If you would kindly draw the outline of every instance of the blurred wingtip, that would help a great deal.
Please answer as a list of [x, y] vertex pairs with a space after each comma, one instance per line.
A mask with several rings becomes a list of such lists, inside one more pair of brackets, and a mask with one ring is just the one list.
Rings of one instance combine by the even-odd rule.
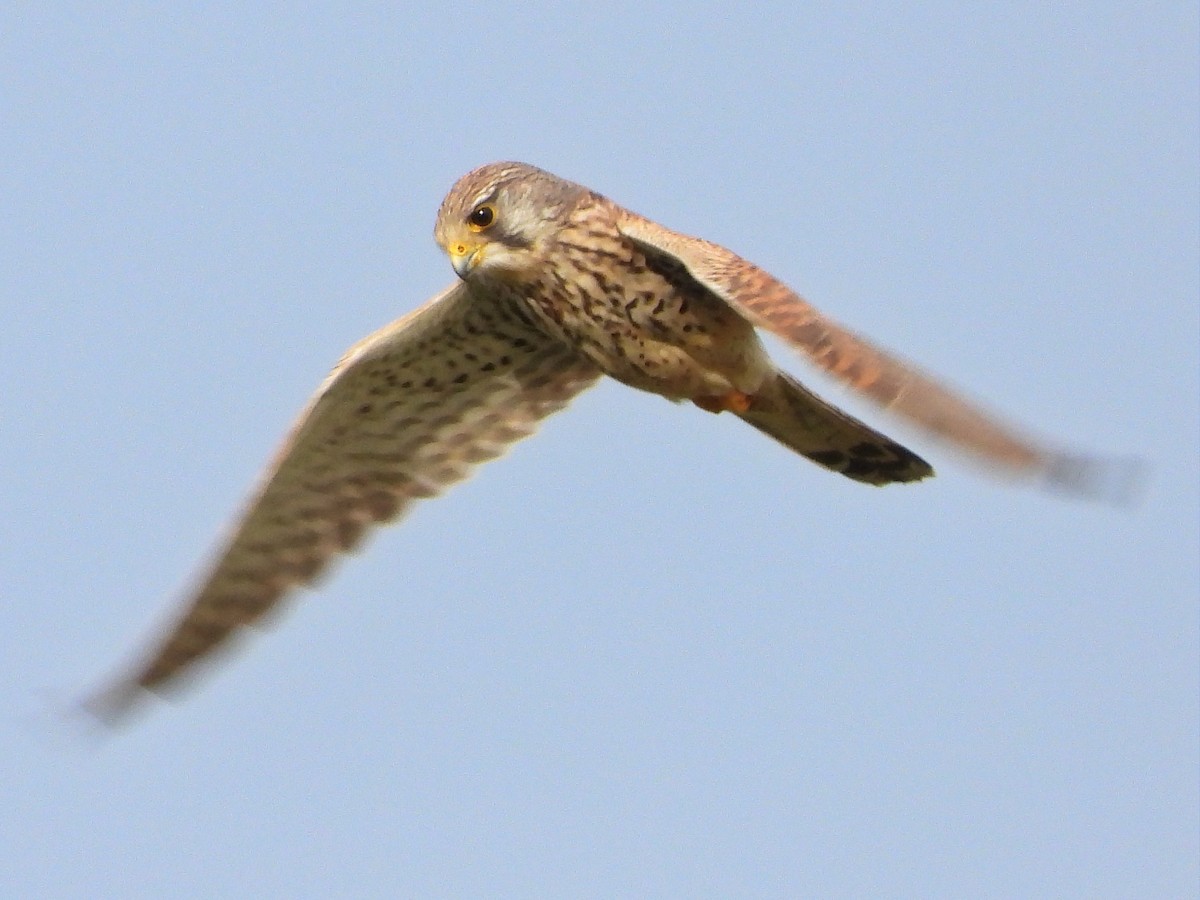
[[1070, 496], [1127, 509], [1135, 507], [1143, 496], [1149, 468], [1143, 459], [1136, 457], [1094, 457], [1072, 454], [1060, 454], [1052, 459], [1045, 469], [1045, 484], [1050, 489]]
[[128, 725], [143, 706], [148, 693], [147, 689], [134, 679], [122, 679], [83, 698], [75, 704], [73, 711], [78, 719], [87, 723], [97, 730], [104, 732], [113, 732]]

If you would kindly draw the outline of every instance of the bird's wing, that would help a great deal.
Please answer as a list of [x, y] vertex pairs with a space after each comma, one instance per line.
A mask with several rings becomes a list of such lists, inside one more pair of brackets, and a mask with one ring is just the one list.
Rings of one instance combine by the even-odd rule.
[[822, 314], [775, 277], [717, 244], [675, 232], [625, 210], [619, 222], [620, 231], [660, 265], [682, 267], [693, 279], [736, 309], [753, 324], [775, 334], [805, 353], [816, 365], [880, 405], [1010, 475], [1040, 477], [1051, 485], [1074, 493], [1120, 501], [1127, 500], [1139, 468], [1136, 461], [1093, 458], [1053, 450], [1024, 435], [911, 364], [863, 338]]
[[535, 430], [540, 420], [561, 408], [599, 377], [596, 367], [515, 317], [505, 305], [456, 283], [417, 310], [353, 345], [318, 389], [269, 466], [258, 488], [178, 619], [128, 677], [100, 695], [89, 706], [102, 717], [113, 718], [134, 703], [143, 691], [163, 688], [240, 629], [258, 620], [297, 586], [313, 581], [338, 555], [353, 549], [369, 526], [398, 517], [416, 500], [432, 497]]

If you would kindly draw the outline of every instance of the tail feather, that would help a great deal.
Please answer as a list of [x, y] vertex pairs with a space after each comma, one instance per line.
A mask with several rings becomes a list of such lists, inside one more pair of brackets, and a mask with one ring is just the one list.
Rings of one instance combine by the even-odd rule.
[[747, 423], [821, 466], [855, 480], [874, 485], [917, 481], [933, 475], [933, 468], [916, 454], [853, 417], [822, 400], [786, 373], [779, 372], [773, 381], [769, 381], [754, 395], [750, 408], [739, 416]]

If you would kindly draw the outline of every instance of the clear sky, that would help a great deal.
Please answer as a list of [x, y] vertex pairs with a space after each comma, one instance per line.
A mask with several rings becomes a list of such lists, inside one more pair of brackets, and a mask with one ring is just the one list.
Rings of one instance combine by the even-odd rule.
[[[7, 512], [0, 547], [0, 897], [835, 897], [1182, 897], [1197, 889], [1200, 582], [1200, 137], [1195, 4], [926, 4], [902, 15], [837, 4], [554, 4], [323, 4], [319, 13], [291, 4], [9, 4], [0, 19], [0, 496]], [[1035, 432], [1085, 451], [1143, 456], [1150, 474], [1139, 506], [1120, 510], [1001, 483], [859, 403], [852, 408], [905, 439], [939, 468], [936, 480], [873, 490], [823, 472], [737, 422], [604, 383], [476, 478], [387, 530], [175, 703], [157, 703], [130, 728], [98, 742], [57, 715], [127, 659], [173, 607], [300, 406], [345, 347], [454, 280], [430, 233], [441, 196], [470, 167], [517, 158], [582, 182], [671, 227], [717, 240], [766, 267], [840, 320], [909, 356]]]

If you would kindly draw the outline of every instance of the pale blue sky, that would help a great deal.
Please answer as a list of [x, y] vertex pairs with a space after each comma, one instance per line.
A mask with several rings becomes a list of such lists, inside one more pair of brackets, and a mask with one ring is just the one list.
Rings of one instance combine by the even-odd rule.
[[[809, 4], [470, 4], [417, 14], [399, 5], [188, 5], [92, 3], [0, 12], [0, 304], [0, 496], [9, 512], [0, 554], [0, 895], [7, 897], [543, 897], [1178, 897], [1197, 885], [1200, 584], [1200, 137], [1195, 4], [1006, 4], [1001, 12], [934, 3], [900, 15]], [[998, 483], [858, 403], [852, 408], [908, 440], [940, 469], [930, 483], [875, 491], [826, 474], [738, 423], [605, 383], [473, 480], [386, 531], [176, 704], [159, 704], [128, 730], [97, 744], [54, 717], [131, 654], [177, 599], [302, 402], [349, 343], [418, 304], [454, 278], [430, 234], [440, 197], [466, 169], [500, 158], [522, 159], [584, 183], [667, 225], [724, 243], [774, 272], [832, 315], [908, 355], [1029, 428], [1086, 451], [1143, 455], [1151, 475], [1136, 509], [1111, 509]]]

